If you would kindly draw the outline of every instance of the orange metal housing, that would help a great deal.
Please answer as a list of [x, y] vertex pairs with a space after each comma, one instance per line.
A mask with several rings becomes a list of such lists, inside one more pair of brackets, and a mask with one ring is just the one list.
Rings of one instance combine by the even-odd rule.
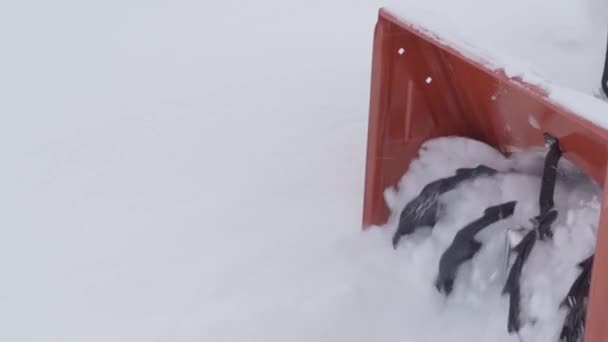
[[[363, 227], [386, 223], [389, 213], [383, 198], [384, 190], [398, 182], [423, 142], [434, 137], [456, 135], [474, 138], [490, 144], [506, 153], [506, 146], [527, 147], [544, 145], [542, 131], [558, 137], [565, 157], [577, 165], [604, 187], [607, 183], [608, 131], [577, 115], [549, 99], [542, 90], [515, 78], [510, 78], [502, 71], [492, 69], [440, 41], [434, 34], [406, 22], [383, 9], [376, 26], [373, 50], [373, 61], [363, 217]], [[608, 342], [608, 250], [608, 203], [605, 190], [603, 200], [592, 280], [585, 338], [585, 342]], [[535, 118], [534, 126], [529, 122], [530, 115]]]

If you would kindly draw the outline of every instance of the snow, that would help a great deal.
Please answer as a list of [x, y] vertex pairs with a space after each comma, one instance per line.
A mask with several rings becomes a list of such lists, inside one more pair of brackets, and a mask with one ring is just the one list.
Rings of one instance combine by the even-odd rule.
[[[520, 78], [545, 90], [551, 100], [590, 121], [608, 129], [608, 119], [602, 113], [608, 112], [608, 104], [593, 97], [601, 93], [600, 84], [605, 54], [608, 22], [608, 2], [596, 0], [573, 1], [563, 0], [553, 1], [549, 7], [545, 0], [535, 0], [518, 3], [508, 2], [467, 0], [455, 2], [431, 0], [422, 3], [410, 1], [397, 2], [388, 7], [390, 12], [428, 34], [432, 35], [447, 45], [454, 47], [471, 59], [480, 62], [492, 70], [503, 70], [508, 77]], [[484, 15], [471, 15], [474, 13], [484, 13]]]
[[540, 123], [539, 125], [538, 121], [535, 116], [531, 115], [530, 115], [528, 120], [530, 125], [535, 128], [539, 130], [540, 130]]
[[[504, 303], [489, 289], [478, 289], [491, 281], [460, 284], [460, 305], [448, 305], [429, 284], [438, 247], [431, 238], [413, 249], [391, 250], [389, 229], [360, 230], [372, 36], [378, 7], [389, 3], [374, 0], [285, 2], [275, 1], [112, 0], [96, 2], [26, 0], [0, 3], [0, 110], [1, 200], [0, 280], [0, 341], [347, 341], [505, 340]], [[474, 24], [470, 35], [491, 38], [490, 29], [503, 30], [493, 43], [540, 67], [542, 76], [561, 85], [590, 93], [597, 89], [599, 49], [606, 21], [600, 14], [605, 2], [588, 0], [567, 6], [561, 0], [546, 7], [562, 15], [545, 20], [532, 12], [522, 18], [528, 25], [514, 25], [502, 15], [503, 11], [487, 11], [481, 16], [465, 10], [475, 2], [434, 1], [423, 5], [450, 16], [458, 32]], [[587, 205], [569, 215], [575, 222], [589, 217]], [[521, 11], [529, 7], [529, 1], [519, 0], [508, 5]], [[406, 9], [419, 1], [393, 1]], [[479, 6], [503, 6], [502, 2], [491, 0]], [[491, 279], [484, 267], [479, 279]]]
[[566, 106], [576, 113], [581, 113], [584, 117], [593, 122], [598, 124], [602, 127], [608, 129], [608, 120], [605, 115], [608, 111], [608, 106], [606, 102], [597, 98], [589, 96], [583, 93], [563, 87], [552, 87], [550, 98], [568, 105]]

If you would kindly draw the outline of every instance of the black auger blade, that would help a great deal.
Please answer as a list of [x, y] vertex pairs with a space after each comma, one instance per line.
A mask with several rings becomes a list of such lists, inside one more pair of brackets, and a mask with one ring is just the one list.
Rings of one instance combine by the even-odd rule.
[[554, 207], [554, 193], [557, 176], [557, 166], [562, 154], [558, 140], [554, 137], [547, 133], [544, 133], [545, 144], [550, 147], [545, 159], [539, 202], [540, 208], [540, 214], [542, 215], [546, 213]]
[[517, 282], [517, 286], [510, 288], [509, 293], [509, 300], [508, 323], [507, 330], [509, 334], [520, 332], [519, 331], [521, 327], [520, 318], [520, 303], [521, 297], [519, 285]]
[[539, 240], [544, 240], [547, 238], [552, 238], [553, 234], [551, 228], [552, 225], [555, 221], [559, 213], [555, 210], [550, 210], [538, 216], [531, 219], [535, 231]]
[[394, 248], [396, 248], [400, 239], [402, 236], [412, 234], [417, 228], [427, 226], [432, 227], [436, 224], [438, 217], [439, 204], [438, 199], [440, 195], [452, 190], [465, 181], [471, 180], [480, 176], [496, 175], [497, 171], [484, 165], [480, 165], [474, 168], [465, 168], [457, 169], [455, 175], [437, 180], [430, 183], [425, 186], [419, 195], [409, 202], [401, 212], [398, 227], [393, 237], [392, 243]]
[[502, 293], [510, 295], [509, 306], [508, 331], [510, 333], [518, 332], [521, 326], [520, 319], [520, 283], [522, 271], [525, 264], [534, 247], [539, 236], [539, 227], [546, 226], [550, 229], [551, 224], [557, 219], [557, 211], [551, 210], [541, 218], [542, 220], [537, 222], [537, 226], [526, 234], [520, 243], [514, 249], [517, 254], [516, 258], [508, 274]]
[[435, 285], [438, 291], [449, 295], [453, 288], [453, 284], [459, 267], [463, 263], [471, 259], [481, 248], [481, 243], [475, 240], [475, 236], [482, 230], [490, 225], [513, 215], [516, 204], [515, 200], [503, 204], [487, 208], [484, 212], [483, 216], [468, 224], [457, 233], [448, 249], [443, 254], [439, 263], [439, 273]]
[[557, 177], [557, 167], [562, 154], [558, 140], [548, 133], [544, 133], [545, 144], [550, 148], [545, 158], [539, 201], [540, 212], [539, 215], [532, 219], [533, 229], [528, 232], [520, 243], [515, 248], [517, 255], [514, 263], [509, 271], [502, 293], [510, 295], [509, 302], [508, 331], [510, 333], [519, 332], [521, 327], [520, 316], [520, 304], [521, 296], [520, 283], [523, 267], [536, 243], [537, 239], [543, 240], [552, 237], [551, 226], [555, 221], [559, 213], [554, 209], [554, 195]]
[[585, 297], [582, 301], [571, 308], [567, 315], [562, 328], [560, 335], [560, 341], [565, 342], [581, 342], [584, 335], [585, 324], [586, 322], [586, 315], [588, 299]]
[[529, 231], [515, 249], [518, 253], [516, 258], [510, 270], [504, 287], [502, 293], [509, 295], [509, 310], [507, 327], [509, 333], [519, 332], [520, 326], [520, 280], [524, 264], [530, 254], [533, 247], [536, 242], [537, 236], [535, 231]]
[[582, 261], [578, 266], [582, 270], [578, 277], [574, 281], [566, 297], [563, 301], [560, 306], [561, 307], [573, 308], [577, 303], [581, 302], [584, 298], [588, 296], [590, 286], [591, 272], [593, 264], [593, 255]]
[[586, 314], [591, 277], [591, 273], [593, 265], [593, 255], [578, 264], [582, 270], [578, 277], [574, 281], [566, 297], [559, 307], [567, 307], [569, 310], [563, 325], [560, 336], [560, 340], [564, 342], [577, 342], [583, 337], [585, 325]]

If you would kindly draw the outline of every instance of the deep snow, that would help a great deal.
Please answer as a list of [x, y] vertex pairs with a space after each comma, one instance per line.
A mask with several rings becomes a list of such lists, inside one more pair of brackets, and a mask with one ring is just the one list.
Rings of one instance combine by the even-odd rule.
[[[502, 319], [488, 317], [503, 307], [497, 298], [480, 308], [464, 304], [443, 315], [434, 291], [400, 251], [390, 249], [390, 230], [360, 231], [372, 33], [378, 7], [389, 2], [355, 0], [293, 2], [228, 0], [215, 2], [184, 0], [161, 1], [115, 0], [95, 2], [25, 0], [0, 2], [0, 155], [4, 158], [0, 171], [0, 271], [0, 341], [379, 341], [495, 340], [494, 332], [504, 327]], [[514, 25], [499, 11], [485, 11], [483, 16], [465, 10], [476, 2], [424, 1], [430, 9], [454, 16], [455, 27], [463, 30], [478, 23], [471, 35], [482, 43], [495, 33], [497, 46], [541, 68], [541, 75], [559, 84], [587, 92], [596, 91], [597, 61], [606, 21], [600, 0], [581, 1], [574, 12], [570, 0], [552, 1], [550, 18], [540, 17], [544, 5], [530, 6], [528, 0], [511, 1], [510, 6], [526, 13], [525, 25]], [[503, 6], [501, 1], [485, 1], [483, 7]], [[389, 1], [402, 7], [419, 1]], [[566, 44], [561, 44], [565, 28], [569, 29]]]

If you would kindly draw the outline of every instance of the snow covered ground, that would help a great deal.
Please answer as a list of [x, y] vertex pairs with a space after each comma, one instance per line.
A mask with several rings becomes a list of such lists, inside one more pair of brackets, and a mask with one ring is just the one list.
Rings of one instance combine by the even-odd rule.
[[[0, 341], [294, 341], [506, 341], [503, 318], [490, 318], [504, 305], [495, 297], [485, 305], [442, 306], [425, 273], [417, 273], [405, 250], [392, 251], [389, 230], [360, 231], [372, 32], [378, 7], [386, 4], [422, 7], [418, 1], [335, 0], [302, 2], [225, 0], [216, 2], [187, 0], [158, 1], [112, 0], [95, 2], [26, 0], [0, 3], [0, 188]], [[529, 62], [545, 79], [589, 93], [597, 90], [606, 28], [605, 2], [598, 0], [541, 2], [524, 0], [512, 1], [507, 8], [499, 1], [424, 1], [425, 9], [448, 14], [463, 34], [490, 49], [496, 48]], [[483, 16], [467, 9], [483, 5]]]

